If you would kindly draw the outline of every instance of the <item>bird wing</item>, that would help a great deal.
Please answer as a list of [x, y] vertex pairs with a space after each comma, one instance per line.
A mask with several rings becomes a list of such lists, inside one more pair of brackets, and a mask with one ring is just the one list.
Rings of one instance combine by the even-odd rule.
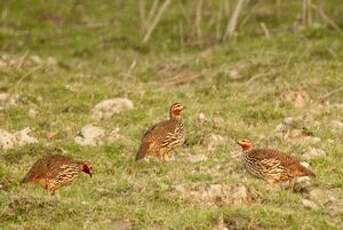
[[249, 152], [249, 156], [258, 160], [262, 163], [268, 166], [269, 165], [275, 165], [280, 166], [286, 169], [287, 169], [289, 175], [294, 176], [315, 176], [314, 173], [305, 167], [301, 165], [299, 161], [295, 158], [291, 156], [274, 149], [256, 149]]

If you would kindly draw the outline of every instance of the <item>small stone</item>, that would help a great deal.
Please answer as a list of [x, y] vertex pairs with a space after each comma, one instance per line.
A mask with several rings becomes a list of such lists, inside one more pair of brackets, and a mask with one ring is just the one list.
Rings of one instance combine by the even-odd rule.
[[207, 161], [208, 158], [204, 155], [202, 154], [198, 155], [191, 155], [186, 159], [192, 163], [197, 163], [205, 161]]
[[53, 57], [49, 56], [46, 61], [46, 64], [50, 67], [54, 67], [58, 65], [58, 64], [57, 60]]
[[30, 108], [28, 112], [28, 116], [31, 118], [36, 118], [38, 114], [38, 111], [36, 109], [32, 108]]
[[197, 117], [197, 120], [202, 123], [206, 121], [206, 117], [204, 113], [200, 112]]
[[229, 71], [228, 74], [229, 78], [233, 79], [234, 80], [240, 79], [242, 77], [240, 73], [237, 69], [233, 69]]
[[89, 124], [81, 128], [81, 129], [75, 138], [75, 142], [80, 145], [83, 146], [94, 146], [101, 145], [104, 143], [104, 139], [106, 135], [105, 132], [105, 130], [99, 127], [95, 126], [91, 125], [93, 124]]
[[126, 98], [115, 98], [113, 99], [108, 99], [101, 102], [96, 105], [92, 110], [92, 117], [97, 120], [103, 120], [111, 118], [114, 114], [117, 114], [133, 109], [134, 106], [132, 101]]
[[310, 159], [308, 160], [313, 159], [325, 156], [326, 154], [324, 150], [317, 148], [312, 147], [304, 154], [304, 158], [308, 159]]
[[320, 208], [316, 203], [308, 199], [302, 199], [302, 203], [304, 207], [315, 210], [319, 210]]
[[41, 64], [42, 63], [42, 59], [38, 56], [36, 55], [32, 55], [32, 57], [31, 55], [29, 59], [36, 64]]

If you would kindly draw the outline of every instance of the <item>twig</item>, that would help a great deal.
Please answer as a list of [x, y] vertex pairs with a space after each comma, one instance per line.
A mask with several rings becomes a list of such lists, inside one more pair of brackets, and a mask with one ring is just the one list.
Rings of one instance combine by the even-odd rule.
[[42, 63], [41, 65], [39, 65], [32, 69], [21, 77], [16, 83], [13, 87], [8, 90], [8, 94], [10, 95], [7, 100], [4, 104], [6, 105], [9, 101], [13, 94], [14, 91], [14, 94], [17, 90], [17, 89], [23, 80], [31, 75], [43, 67]]
[[17, 70], [21, 69], [21, 68], [29, 53], [29, 51], [25, 51], [24, 55], [20, 58], [19, 62], [16, 68]]
[[276, 6], [277, 10], [276, 8], [277, 14], [277, 18], [279, 19], [281, 15], [281, 0], [276, 0]]
[[172, 86], [176, 85], [185, 84], [193, 81], [200, 78], [204, 77], [204, 75], [202, 74], [195, 74], [197, 75], [192, 75], [188, 77], [183, 76], [185, 75], [180, 75], [173, 78], [166, 82], [164, 82], [164, 86]]
[[340, 87], [339, 87], [335, 89], [320, 97], [320, 100], [323, 101], [325, 100], [334, 94], [338, 92], [343, 90], [343, 86], [342, 86]]
[[334, 29], [337, 31], [342, 33], [343, 32], [341, 28], [330, 18], [326, 15], [322, 9], [315, 5], [311, 3], [310, 2], [310, 6], [317, 11], [324, 21]]
[[38, 71], [38, 70], [42, 68], [43, 65], [40, 65], [36, 66], [36, 67], [32, 69], [21, 77], [16, 83], [14, 87], [14, 89], [17, 89], [18, 87], [24, 79], [30, 76], [34, 73]]
[[302, 4], [303, 2], [303, 5], [301, 19], [303, 26], [306, 26], [307, 24], [307, 19], [306, 21], [307, 17], [307, 9], [308, 7], [307, 0], [303, 0]]
[[221, 36], [221, 23], [223, 15], [223, 10], [224, 6], [223, 5], [223, 1], [220, 1], [219, 8], [217, 11], [217, 15], [216, 20], [217, 18], [216, 31], [216, 41], [219, 42], [220, 42]]
[[245, 0], [238, 0], [237, 3], [237, 4], [231, 17], [228, 23], [226, 31], [223, 37], [223, 40], [228, 40], [226, 39], [231, 38], [236, 29], [238, 22], [238, 18], [243, 6], [243, 4]]
[[156, 15], [153, 21], [148, 29], [146, 34], [145, 35], [143, 39], [143, 42], [144, 44], [148, 42], [150, 38], [153, 31], [157, 25], [160, 20], [163, 13], [167, 8], [168, 6], [171, 2], [171, 0], [166, 0], [162, 5]]
[[182, 22], [180, 22], [179, 25], [180, 42], [180, 50], [183, 51], [184, 45], [184, 31]]
[[261, 22], [260, 25], [264, 33], [267, 38], [270, 38], [270, 33], [265, 23]]

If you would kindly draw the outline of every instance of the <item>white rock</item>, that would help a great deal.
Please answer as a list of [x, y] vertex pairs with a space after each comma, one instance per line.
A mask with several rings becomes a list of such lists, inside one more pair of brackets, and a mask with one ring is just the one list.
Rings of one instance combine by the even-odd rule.
[[14, 133], [13, 134], [5, 130], [1, 129], [0, 130], [0, 148], [5, 149], [9, 149], [13, 148], [17, 146], [22, 146], [27, 144], [31, 144], [38, 143], [38, 140], [30, 135], [31, 129], [27, 127], [27, 128], [24, 129], [16, 132]]
[[30, 135], [31, 129], [28, 127], [15, 133], [16, 139], [18, 145], [21, 146], [28, 144], [31, 144], [38, 143], [38, 140]]
[[304, 155], [304, 158], [309, 159], [313, 159], [321, 157], [326, 155], [325, 151], [321, 149], [317, 148], [315, 148], [311, 147]]
[[31, 118], [36, 118], [38, 114], [38, 111], [36, 109], [32, 108], [30, 108], [28, 112], [28, 116]]
[[197, 120], [200, 122], [204, 122], [206, 119], [206, 117], [204, 113], [200, 112], [197, 117]]
[[108, 99], [101, 102], [96, 105], [92, 110], [92, 117], [97, 120], [102, 120], [111, 118], [113, 115], [133, 109], [134, 106], [132, 101], [126, 98], [115, 98], [111, 99]]
[[0, 129], [0, 147], [3, 149], [10, 149], [15, 147], [16, 143], [16, 139], [15, 135], [14, 135], [7, 131], [2, 129]]
[[187, 157], [187, 160], [191, 162], [192, 163], [196, 163], [200, 162], [207, 161], [208, 158], [204, 155], [202, 154], [198, 155], [189, 155], [191, 156]]
[[316, 210], [319, 210], [320, 208], [316, 203], [308, 199], [302, 199], [302, 203], [304, 206], [304, 207]]
[[82, 128], [74, 139], [77, 144], [84, 146], [94, 146], [101, 145], [104, 143], [104, 139], [106, 135], [105, 130], [99, 127], [94, 126], [90, 124], [88, 124]]

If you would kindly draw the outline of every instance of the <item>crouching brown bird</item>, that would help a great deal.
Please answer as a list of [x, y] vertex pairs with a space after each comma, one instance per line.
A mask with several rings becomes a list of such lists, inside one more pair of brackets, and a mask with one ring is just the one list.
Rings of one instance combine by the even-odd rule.
[[308, 176], [315, 177], [315, 175], [312, 171], [300, 164], [298, 160], [277, 150], [271, 149], [254, 149], [250, 140], [244, 139], [237, 143], [242, 147], [243, 152], [242, 155], [242, 160], [245, 167], [249, 173], [253, 175], [266, 181], [271, 184], [281, 182], [289, 182], [289, 187], [294, 191], [294, 183], [296, 177]]
[[136, 155], [136, 160], [143, 159], [148, 156], [153, 156], [163, 161], [168, 161], [173, 153], [176, 147], [182, 145], [185, 140], [185, 134], [184, 125], [182, 121], [181, 114], [184, 107], [179, 103], [174, 103], [169, 110], [169, 119], [158, 123], [154, 125], [149, 129], [145, 133], [142, 138], [140, 147]]
[[64, 186], [71, 184], [73, 180], [77, 177], [80, 172], [88, 173], [92, 177], [92, 167], [88, 161], [80, 161], [74, 160], [67, 156], [55, 154], [47, 154], [40, 159], [36, 161], [27, 173], [22, 181], [23, 183], [34, 182], [40, 185], [48, 191], [52, 196], [56, 190]]

